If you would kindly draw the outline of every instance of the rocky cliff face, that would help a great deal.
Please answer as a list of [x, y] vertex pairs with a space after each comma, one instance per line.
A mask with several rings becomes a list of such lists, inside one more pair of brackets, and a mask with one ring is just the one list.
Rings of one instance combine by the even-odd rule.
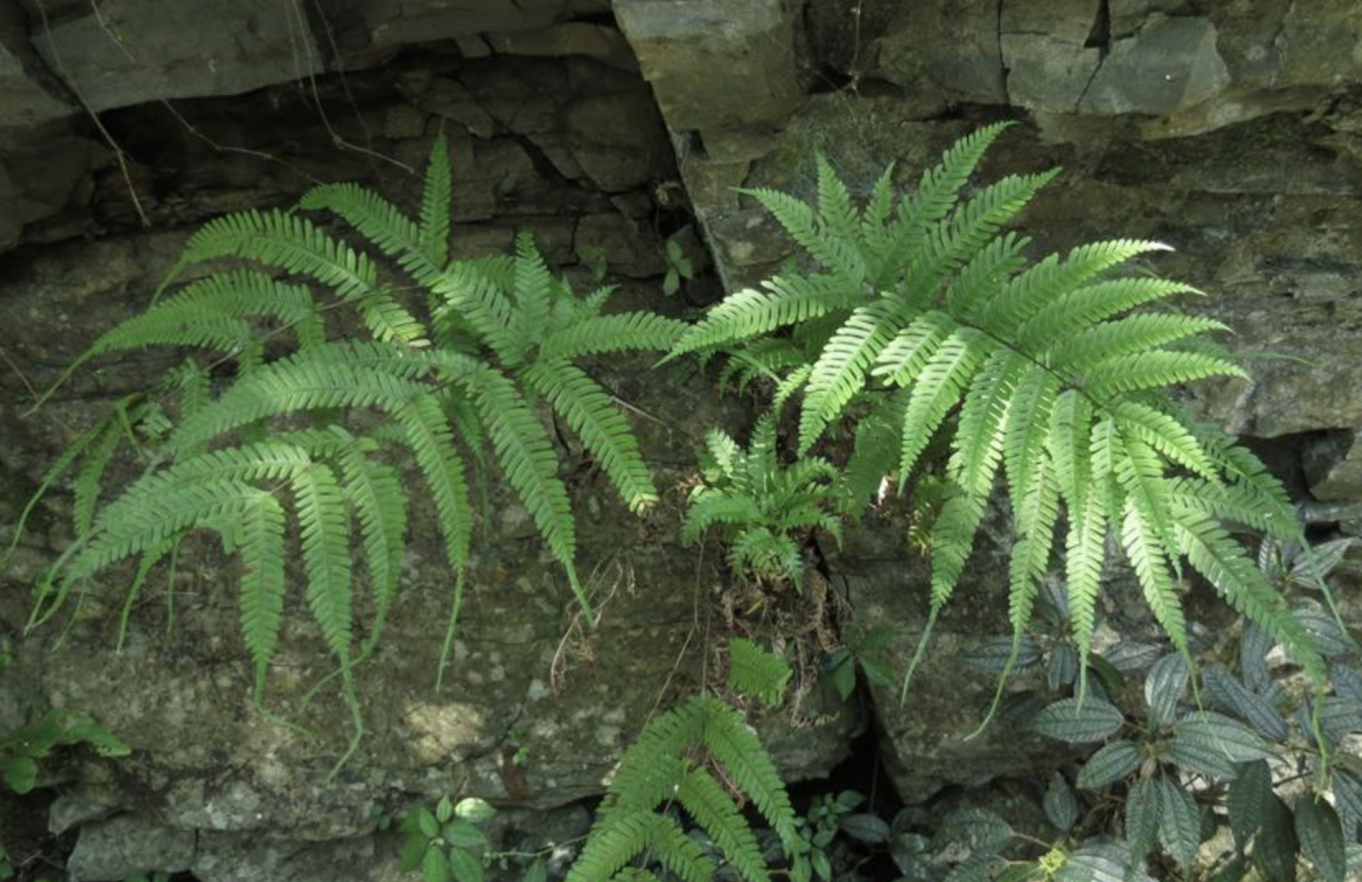
[[[0, 7], [0, 418], [0, 522], [10, 523], [56, 453], [108, 403], [165, 365], [137, 356], [84, 373], [36, 417], [27, 406], [107, 326], [143, 306], [194, 224], [223, 211], [288, 204], [315, 181], [363, 180], [408, 203], [417, 196], [417, 169], [439, 129], [454, 152], [456, 249], [469, 255], [507, 246], [515, 230], [531, 230], [551, 263], [572, 271], [603, 263], [642, 302], [657, 305], [671, 237], [727, 289], [756, 281], [792, 252], [772, 220], [732, 188], [769, 185], [808, 195], [817, 150], [862, 189], [892, 160], [905, 185], [950, 141], [986, 120], [1023, 120], [996, 150], [989, 173], [1063, 165], [1064, 175], [1027, 213], [1028, 230], [1048, 250], [1100, 236], [1154, 237], [1177, 248], [1149, 270], [1195, 283], [1208, 297], [1192, 305], [1232, 324], [1252, 379], [1194, 390], [1197, 406], [1231, 430], [1264, 441], [1324, 529], [1362, 534], [1362, 14], [1351, 0], [1202, 3], [1194, 0], [923, 0], [613, 0], [323, 0], [313, 3], [24, 0]], [[593, 792], [656, 701], [703, 679], [704, 615], [719, 579], [676, 543], [680, 493], [648, 521], [633, 520], [590, 481], [582, 485], [583, 554], [609, 600], [602, 631], [588, 638], [566, 626], [566, 594], [528, 536], [527, 514], [498, 494], [471, 577], [473, 592], [455, 680], [438, 694], [429, 690], [448, 581], [430, 530], [415, 543], [387, 650], [361, 672], [370, 728], [360, 759], [332, 786], [320, 782], [344, 735], [344, 708], [306, 694], [326, 666], [316, 635], [300, 628], [279, 660], [274, 704], [316, 737], [268, 724], [249, 704], [249, 676], [232, 630], [231, 577], [210, 554], [179, 570], [174, 612], [158, 601], [137, 609], [124, 653], [109, 653], [118, 601], [91, 595], [59, 648], [47, 636], [15, 645], [16, 665], [0, 673], [0, 732], [36, 701], [87, 709], [131, 744], [132, 759], [60, 767], [51, 828], [81, 830], [71, 878], [113, 880], [144, 869], [191, 870], [203, 880], [375, 879], [391, 873], [393, 849], [377, 830], [382, 816], [457, 787], [515, 808], [548, 812]], [[984, 709], [990, 681], [963, 682], [943, 666], [907, 712], [885, 695], [877, 718], [905, 799], [1026, 769], [1036, 760], [1010, 743], [960, 743]], [[642, 364], [610, 366], [620, 396], [657, 419], [637, 423], [665, 488], [686, 477], [703, 426], [742, 417], [687, 371], [651, 375]], [[890, 623], [910, 646], [925, 606], [894, 537], [871, 537], [832, 559], [834, 581], [852, 594], [861, 623]], [[826, 774], [863, 722], [852, 709], [825, 709], [799, 729], [773, 723], [770, 737], [792, 777]], [[11, 636], [24, 619], [24, 590], [67, 540], [56, 496], [5, 572], [0, 617]], [[982, 560], [976, 601], [944, 621], [940, 646], [966, 646], [1006, 620]], [[717, 293], [701, 279], [684, 294], [694, 305]]]

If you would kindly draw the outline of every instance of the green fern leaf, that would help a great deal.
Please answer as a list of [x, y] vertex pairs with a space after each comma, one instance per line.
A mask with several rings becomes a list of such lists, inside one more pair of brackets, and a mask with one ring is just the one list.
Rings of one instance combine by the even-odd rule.
[[1009, 333], [1078, 288], [1096, 279], [1106, 272], [1135, 257], [1154, 251], [1170, 250], [1167, 246], [1156, 242], [1136, 240], [1108, 240], [1082, 245], [1071, 250], [1061, 262], [1059, 255], [1050, 255], [1028, 270], [1010, 281], [977, 316], [982, 326]]
[[743, 638], [731, 638], [728, 643], [729, 649], [729, 668], [727, 680], [729, 688], [741, 693], [753, 696], [772, 706], [780, 705], [793, 673], [790, 667], [780, 656], [766, 650]]
[[896, 334], [892, 340], [879, 353], [875, 366], [870, 371], [871, 375], [902, 387], [911, 386], [942, 342], [949, 338], [958, 328], [956, 321], [946, 313], [933, 310], [918, 316]]
[[1170, 386], [1215, 376], [1248, 377], [1244, 370], [1226, 359], [1194, 352], [1179, 352], [1156, 350], [1105, 359], [1084, 371], [1081, 380], [1082, 386], [1099, 401], [1117, 395]]
[[[808, 253], [817, 263], [830, 270], [841, 280], [849, 280], [854, 289], [864, 274], [864, 265], [850, 244], [819, 224], [815, 211], [806, 203], [784, 192], [767, 188], [737, 189], [740, 194], [752, 196], [767, 209], [785, 229], [794, 241]], [[820, 183], [824, 170], [837, 188], [842, 186], [824, 162], [820, 164]], [[829, 201], [835, 203], [838, 199], [837, 194], [830, 192], [822, 195]], [[843, 188], [841, 195], [845, 200], [846, 194]]]
[[701, 492], [692, 495], [686, 518], [682, 528], [682, 542], [687, 545], [693, 545], [705, 531], [716, 524], [742, 525], [761, 522], [763, 515], [755, 500], [748, 495], [734, 495], [710, 491], [706, 488], [701, 488]]
[[590, 603], [575, 578], [575, 527], [566, 488], [557, 476], [558, 464], [547, 431], [529, 407], [514, 383], [498, 371], [483, 369], [469, 379], [481, 419], [490, 436], [504, 474], [531, 515], [541, 536], [552, 554], [566, 569], [582, 609], [590, 618]]
[[361, 657], [368, 657], [380, 638], [399, 583], [405, 550], [406, 530], [406, 497], [397, 469], [368, 459], [358, 447], [351, 445], [339, 451], [338, 460], [346, 499], [353, 508], [360, 525], [370, 585], [374, 593], [375, 617], [361, 652]]
[[262, 490], [257, 492], [254, 503], [244, 509], [240, 528], [243, 569], [240, 587], [240, 621], [245, 644], [254, 665], [254, 693], [258, 699], [263, 694], [266, 674], [277, 649], [285, 591], [284, 548], [285, 515], [283, 507], [273, 494]]
[[501, 358], [516, 351], [517, 343], [512, 328], [514, 312], [513, 302], [505, 293], [509, 283], [499, 280], [485, 261], [461, 261], [450, 266], [432, 288], [434, 294], [443, 301], [433, 312], [437, 324], [465, 323]]
[[1031, 242], [1029, 238], [1009, 232], [990, 241], [970, 258], [951, 283], [946, 293], [946, 304], [951, 314], [963, 317], [970, 322], [987, 327], [978, 319], [978, 312], [995, 300], [1006, 279], [1025, 267], [1026, 261], [1022, 255]]
[[1123, 546], [1134, 569], [1147, 603], [1176, 649], [1186, 656], [1190, 653], [1186, 632], [1185, 619], [1169, 568], [1167, 546], [1161, 543], [1157, 527], [1150, 522], [1150, 513], [1142, 511], [1134, 496], [1127, 500], [1121, 537]]
[[749, 797], [783, 843], [787, 854], [795, 853], [798, 836], [794, 811], [774, 764], [756, 736], [747, 726], [741, 715], [733, 708], [713, 698], [701, 697], [692, 700], [701, 703], [706, 724], [703, 730], [703, 744], [721, 762], [731, 778]]
[[729, 863], [749, 882], [767, 882], [770, 878], [761, 849], [751, 828], [743, 817], [738, 807], [713, 777], [703, 770], [692, 769], [683, 778], [677, 791], [677, 797], [682, 805], [722, 851]]
[[1032, 478], [1035, 471], [1041, 466], [1050, 432], [1050, 415], [1058, 391], [1059, 381], [1054, 374], [1039, 366], [1027, 365], [1018, 380], [1007, 413], [1004, 442], [1004, 462], [1007, 481], [1012, 494], [1012, 506], [1015, 511], [1023, 507], [1023, 499], [1033, 486]]
[[637, 512], [656, 502], [658, 495], [630, 427], [612, 398], [585, 372], [571, 364], [540, 361], [524, 371], [521, 377], [529, 387], [545, 397], [556, 412], [562, 416], [614, 485], [631, 510]]
[[1108, 359], [1148, 351], [1192, 337], [1216, 331], [1229, 331], [1227, 326], [1215, 320], [1163, 313], [1146, 313], [1095, 324], [1053, 348], [1048, 359], [1050, 367], [1057, 372], [1066, 373], [1072, 369], [1081, 371], [1086, 366]]
[[1153, 278], [1122, 278], [1089, 284], [1060, 295], [1033, 316], [1022, 323], [1010, 334], [1025, 351], [1038, 352], [1047, 350], [1068, 340], [1076, 333], [1098, 322], [1148, 303], [1182, 294], [1202, 294], [1198, 290], [1179, 282]]
[[447, 140], [442, 129], [437, 133], [429, 158], [424, 183], [420, 217], [418, 249], [434, 267], [443, 268], [448, 259], [451, 210], [451, 185], [450, 164]]
[[442, 268], [442, 264], [431, 261], [424, 248], [418, 227], [395, 206], [373, 191], [353, 183], [338, 183], [315, 186], [298, 203], [304, 210], [327, 210], [336, 214], [392, 258], [421, 285], [431, 285]]
[[610, 879], [637, 855], [642, 853], [653, 843], [658, 817], [650, 813], [628, 813], [609, 817], [592, 830], [580, 855], [567, 876], [566, 882], [603, 882]]
[[972, 380], [968, 394], [962, 406], [953, 444], [953, 452], [947, 467], [948, 475], [969, 493], [986, 498], [991, 490], [996, 471], [1002, 457], [1005, 439], [1005, 427], [1018, 380], [1031, 364], [1011, 349], [998, 349], [990, 356]]
[[829, 423], [838, 417], [856, 392], [862, 388], [871, 364], [898, 331], [892, 309], [882, 302], [855, 309], [824, 348], [813, 368], [806, 386], [800, 421], [798, 453], [802, 456], [807, 453]]
[[687, 835], [675, 817], [655, 816], [651, 839], [652, 848], [662, 864], [684, 882], [712, 882], [718, 870], [713, 860], [706, 854], [696, 840]]
[[942, 343], [919, 374], [904, 414], [899, 471], [900, 490], [910, 474], [927, 443], [950, 411], [958, 402], [969, 380], [992, 347], [991, 341], [973, 329], [960, 328]]
[[768, 333], [780, 327], [800, 323], [841, 310], [852, 308], [855, 304], [843, 286], [830, 276], [819, 275], [810, 277], [794, 277], [777, 276], [762, 283], [764, 290], [746, 289], [730, 295], [710, 310], [702, 320], [688, 329], [663, 361], [672, 359], [680, 355], [738, 341]]
[[544, 362], [573, 361], [581, 357], [616, 352], [639, 350], [669, 350], [689, 326], [674, 319], [647, 312], [630, 312], [606, 316], [589, 317], [547, 333], [539, 347], [539, 360]]
[[315, 463], [294, 473], [292, 485], [296, 502], [304, 568], [308, 578], [306, 596], [329, 649], [346, 665], [348, 661], [353, 630], [352, 615], [351, 567], [349, 551], [350, 517], [339, 484], [330, 468]]
[[544, 337], [548, 326], [552, 295], [553, 280], [531, 236], [521, 233], [516, 239], [516, 250], [514, 284], [516, 307], [512, 315], [511, 337], [515, 345], [498, 354], [507, 365], [515, 365], [520, 363], [528, 349]]

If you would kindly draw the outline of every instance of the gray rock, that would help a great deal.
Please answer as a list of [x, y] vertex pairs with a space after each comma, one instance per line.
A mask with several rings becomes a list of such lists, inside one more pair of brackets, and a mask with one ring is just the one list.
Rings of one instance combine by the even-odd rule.
[[1218, 94], [1229, 82], [1228, 70], [1217, 49], [1215, 27], [1208, 18], [1170, 18], [1148, 28], [1137, 35], [1116, 41], [1095, 75], [1080, 104], [1080, 109], [1087, 113], [1165, 115], [1194, 106]]
[[195, 877], [205, 882], [384, 882], [398, 879], [395, 842], [385, 841], [388, 848], [385, 853], [376, 848], [374, 838], [369, 836], [320, 842], [294, 840], [249, 834], [205, 831], [199, 834], [197, 851], [191, 869]]
[[486, 44], [491, 51], [500, 54], [559, 57], [578, 55], [588, 57], [624, 71], [638, 72], [638, 64], [628, 43], [618, 29], [581, 22], [568, 22], [534, 30], [486, 34]]
[[1320, 440], [1306, 446], [1302, 452], [1302, 463], [1313, 498], [1323, 501], [1350, 500], [1362, 500], [1362, 431], [1348, 431], [1330, 433]]
[[1044, 34], [1018, 34], [1004, 33], [1001, 39], [1002, 57], [1009, 70], [1007, 82], [1008, 93], [1012, 103], [1031, 110], [1057, 112], [1074, 112], [1100, 64], [1100, 51], [1096, 48], [1084, 48], [1081, 42], [1074, 42]]
[[998, 25], [999, 6], [996, 0], [923, 0], [899, 5], [899, 12], [877, 43], [877, 56], [869, 74], [892, 83], [902, 89], [905, 115], [923, 117], [936, 114], [949, 103], [964, 102], [1005, 105], [1007, 96]]
[[0, 129], [30, 129], [73, 114], [78, 110], [76, 105], [39, 59], [28, 40], [25, 21], [18, 7], [7, 5], [0, 12]]
[[737, 4], [723, 0], [615, 0], [615, 15], [636, 56], [645, 78], [651, 84], [664, 120], [673, 131], [719, 129], [735, 126], [779, 126], [803, 99], [802, 79], [795, 52], [796, 4], [787, 0], [754, 0]]
[[189, 870], [195, 860], [195, 833], [191, 830], [170, 828], [132, 816], [124, 815], [107, 820], [83, 825], [75, 846], [66, 863], [67, 878], [73, 882], [95, 882], [99, 880], [119, 880], [152, 870], [174, 873]]
[[316, 74], [323, 70], [322, 59], [308, 25], [289, 6], [266, 0], [207, 0], [190, 5], [161, 3], [156, 0], [108, 0], [94, 13], [50, 24], [33, 35], [34, 43], [47, 64], [65, 80], [92, 112], [155, 100], [208, 95], [231, 95]]

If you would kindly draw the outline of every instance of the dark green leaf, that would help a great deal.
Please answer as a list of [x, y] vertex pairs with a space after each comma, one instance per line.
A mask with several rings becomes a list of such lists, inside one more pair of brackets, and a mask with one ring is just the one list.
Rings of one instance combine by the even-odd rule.
[[441, 824], [447, 823], [453, 815], [453, 805], [448, 796], [444, 796], [440, 800], [437, 805], [435, 814], [437, 821]]
[[979, 854], [970, 856], [956, 865], [942, 882], [992, 882], [1007, 868], [1007, 862], [995, 855], [988, 855]]
[[813, 869], [817, 877], [829, 882], [833, 879], [833, 872], [830, 860], [826, 852], [821, 850], [816, 850], [810, 856]]
[[1263, 807], [1262, 824], [1255, 837], [1251, 855], [1255, 867], [1266, 882], [1294, 882], [1296, 874], [1298, 847], [1292, 814], [1287, 805], [1274, 795]]
[[1269, 803], [1277, 798], [1273, 789], [1271, 773], [1266, 762], [1257, 761], [1239, 765], [1237, 775], [1229, 787], [1227, 802], [1231, 830], [1240, 849], [1245, 848], [1255, 834], [1262, 826], [1270, 810]]
[[1158, 830], [1161, 810], [1161, 796], [1158, 778], [1141, 778], [1131, 789], [1127, 797], [1124, 819], [1125, 838], [1130, 847], [1132, 864], [1141, 864], [1155, 843]]
[[832, 683], [843, 700], [849, 698], [855, 689], [855, 667], [849, 658], [847, 661], [834, 667], [830, 674]]
[[1297, 620], [1313, 638], [1321, 654], [1327, 657], [1357, 652], [1360, 647], [1350, 636], [1340, 629], [1338, 624], [1329, 613], [1315, 607], [1300, 607], [1291, 612]]
[[1313, 864], [1316, 870], [1326, 882], [1343, 882], [1346, 874], [1346, 858], [1340, 821], [1332, 806], [1310, 794], [1303, 794], [1295, 803], [1295, 830], [1304, 857]]
[[1186, 872], [1200, 844], [1200, 820], [1197, 805], [1192, 796], [1173, 778], [1164, 776], [1159, 778], [1160, 810], [1158, 837], [1163, 847]]
[[440, 830], [440, 825], [434, 814], [428, 809], [424, 807], [418, 810], [417, 819], [420, 831], [430, 839], [438, 837]]
[[1043, 806], [1046, 816], [1052, 824], [1062, 832], [1068, 832], [1077, 821], [1079, 814], [1079, 806], [1076, 796], [1064, 776], [1054, 771], [1043, 799]]
[[1218, 749], [1232, 762], [1247, 762], [1275, 757], [1276, 753], [1244, 724], [1223, 715], [1210, 711], [1195, 711], [1185, 716], [1175, 724], [1174, 731], [1176, 736], [1204, 747]]
[[1078, 656], [1072, 647], [1064, 642], [1056, 645], [1052, 648], [1046, 673], [1047, 685], [1051, 692], [1058, 692], [1061, 688], [1074, 684], [1078, 671]]
[[1336, 802], [1337, 810], [1341, 818], [1345, 841], [1362, 841], [1362, 780], [1350, 772], [1335, 769], [1332, 776], [1332, 787]]
[[1129, 866], [1118, 851], [1093, 847], [1083, 847], [1071, 854], [1055, 876], [1056, 882], [1126, 882]]
[[1257, 694], [1266, 694], [1272, 685], [1272, 680], [1265, 663], [1265, 657], [1276, 643], [1257, 623], [1250, 623], [1245, 628], [1240, 645], [1240, 672], [1247, 686]]
[[1053, 703], [1040, 712], [1032, 726], [1037, 732], [1052, 738], [1070, 743], [1088, 743], [1102, 740], [1118, 731], [1124, 723], [1124, 716], [1118, 708], [1104, 701], [1090, 699], [1081, 704], [1076, 697]]
[[417, 831], [406, 839], [399, 853], [399, 868], [403, 873], [411, 872], [421, 866], [426, 853], [430, 846], [429, 840]]
[[1128, 740], [1121, 739], [1112, 742], [1102, 747], [1087, 760], [1079, 771], [1077, 778], [1078, 787], [1086, 789], [1096, 789], [1125, 778], [1139, 768], [1143, 759], [1136, 745]]
[[1223, 750], [1200, 741], [1175, 736], [1164, 744], [1166, 758], [1183, 771], [1199, 774], [1213, 781], [1229, 781], [1235, 777], [1236, 767]]
[[25, 755], [15, 757], [0, 757], [0, 772], [3, 772], [3, 777], [6, 784], [14, 793], [22, 795], [31, 791], [35, 785], [38, 769], [36, 761]]
[[[1012, 651], [1013, 636], [999, 636], [982, 642], [963, 653], [963, 660], [971, 666], [988, 673], [1001, 674], [1004, 670]], [[1023, 637], [1020, 643], [1018, 654], [1013, 666], [1013, 671], [1024, 671], [1037, 665], [1041, 658], [1041, 648], [1036, 642], [1028, 637]]]
[[1090, 672], [1096, 674], [1100, 685], [1108, 695], [1119, 694], [1125, 688], [1126, 676], [1122, 671], [1105, 657], [1097, 653], [1089, 653], [1088, 660]]
[[443, 836], [446, 841], [459, 848], [470, 849], [486, 848], [489, 844], [485, 834], [476, 826], [466, 821], [457, 820], [443, 827]]
[[839, 825], [842, 831], [852, 838], [864, 843], [875, 844], [887, 842], [890, 837], [890, 826], [877, 815], [866, 813], [845, 816], [839, 820]]
[[1008, 843], [1014, 834], [1010, 825], [994, 812], [979, 808], [963, 808], [952, 811], [944, 817], [936, 836], [937, 840], [944, 843], [959, 843], [967, 845], [973, 853], [995, 853]]
[[1286, 720], [1273, 704], [1260, 695], [1252, 691], [1219, 666], [1208, 666], [1203, 675], [1203, 680], [1207, 697], [1218, 706], [1245, 719], [1264, 735], [1277, 741], [1285, 741], [1289, 733]]
[[481, 858], [468, 851], [460, 848], [451, 849], [449, 857], [449, 864], [452, 870], [456, 882], [483, 882], [485, 874], [484, 865]]
[[421, 865], [421, 873], [425, 882], [448, 882], [449, 876], [449, 864], [442, 850], [438, 848], [430, 848], [424, 854]]
[[1135, 676], [1148, 669], [1160, 656], [1160, 648], [1155, 645], [1123, 640], [1105, 650], [1102, 654], [1104, 658], [1120, 671], [1126, 677]]
[[873, 659], [863, 657], [859, 659], [861, 668], [870, 683], [884, 687], [888, 687], [896, 685], [895, 679], [890, 669], [883, 664]]
[[1322, 729], [1334, 742], [1340, 742], [1350, 734], [1362, 733], [1362, 702], [1337, 696], [1330, 696], [1325, 698], [1320, 715]]
[[1353, 668], [1336, 662], [1331, 665], [1330, 671], [1335, 693], [1340, 696], [1362, 702], [1362, 675]]
[[548, 878], [548, 870], [547, 865], [542, 857], [536, 857], [526, 869], [522, 878], [521, 882], [547, 882]]
[[1189, 669], [1185, 658], [1179, 652], [1163, 656], [1151, 669], [1144, 683], [1144, 695], [1150, 711], [1149, 718], [1151, 725], [1158, 727], [1170, 725], [1176, 717], [1177, 706], [1185, 695], [1189, 679]]

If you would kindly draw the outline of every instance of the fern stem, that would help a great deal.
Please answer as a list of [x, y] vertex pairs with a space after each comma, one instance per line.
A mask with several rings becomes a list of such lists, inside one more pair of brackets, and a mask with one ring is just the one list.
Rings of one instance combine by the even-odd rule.
[[936, 620], [941, 609], [941, 605], [934, 605], [930, 612], [922, 634], [917, 645], [909, 665], [905, 673], [901, 690], [900, 701], [901, 706], [906, 705], [912, 679], [919, 664], [924, 656], [927, 645], [930, 641]]
[[435, 685], [435, 690], [439, 691], [442, 687], [443, 677], [453, 645], [457, 631], [458, 619], [460, 614], [466, 578], [461, 570], [456, 576], [452, 604], [439, 660], [437, 666], [437, 673]]

